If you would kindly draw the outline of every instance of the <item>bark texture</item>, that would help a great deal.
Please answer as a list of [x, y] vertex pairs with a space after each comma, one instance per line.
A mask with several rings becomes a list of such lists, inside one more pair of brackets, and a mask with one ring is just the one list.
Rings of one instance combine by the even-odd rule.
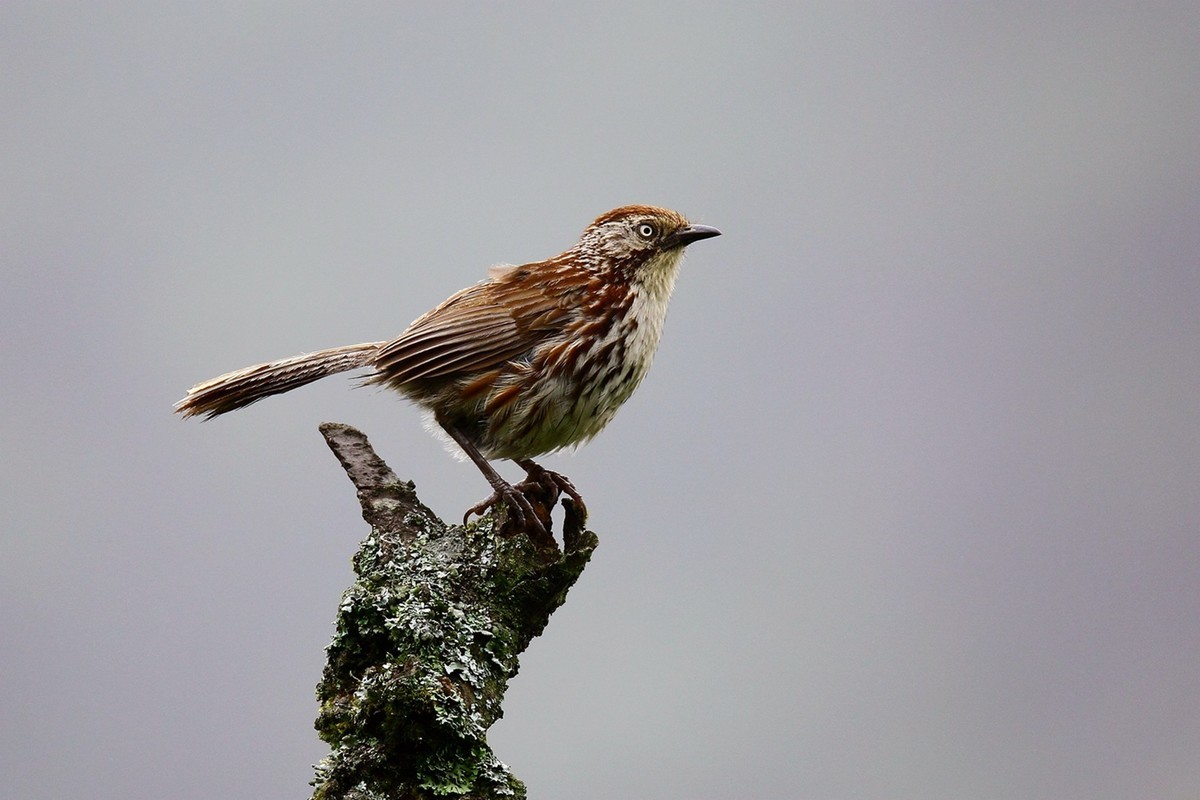
[[[355, 581], [342, 598], [319, 692], [320, 710], [315, 728], [333, 750], [316, 768], [315, 800], [383, 798], [524, 798], [526, 788], [493, 753], [486, 741], [486, 731], [500, 716], [507, 683], [519, 670], [518, 656], [543, 629], [585, 567], [598, 542], [567, 499], [562, 548], [551, 540], [506, 533], [503, 513], [494, 511], [467, 526], [447, 525], [421, 503], [411, 482], [402, 482], [374, 452], [364, 434], [348, 426], [326, 422], [320, 430], [357, 489], [364, 517], [372, 528], [354, 558]], [[533, 506], [546, 513], [558, 498], [543, 495]]]

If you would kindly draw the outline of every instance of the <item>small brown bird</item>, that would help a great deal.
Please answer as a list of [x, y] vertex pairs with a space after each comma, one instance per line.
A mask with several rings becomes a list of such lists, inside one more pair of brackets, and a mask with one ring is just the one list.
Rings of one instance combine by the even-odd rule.
[[716, 228], [692, 224], [673, 210], [632, 204], [597, 217], [571, 249], [545, 261], [491, 268], [489, 278], [459, 292], [417, 319], [397, 339], [337, 347], [248, 367], [196, 384], [174, 408], [183, 415], [214, 417], [333, 374], [364, 367], [373, 368], [364, 383], [389, 386], [425, 409], [431, 418], [481, 470], [495, 493], [465, 514], [480, 513], [503, 499], [517, 524], [546, 533], [526, 496], [498, 475], [487, 459], [510, 459], [526, 470], [530, 483], [570, 495], [582, 515], [586, 513], [581, 497], [565, 477], [538, 466], [531, 458], [585, 443], [603, 429], [644, 378], [660, 339], [670, 297], [686, 244], [721, 234]]

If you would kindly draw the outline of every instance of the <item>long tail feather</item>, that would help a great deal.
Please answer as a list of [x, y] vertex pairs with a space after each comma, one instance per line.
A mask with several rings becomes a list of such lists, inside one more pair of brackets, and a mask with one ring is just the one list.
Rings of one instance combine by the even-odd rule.
[[211, 418], [249, 405], [269, 396], [289, 391], [327, 376], [368, 365], [386, 342], [373, 342], [332, 348], [239, 369], [198, 384], [191, 388], [186, 396], [175, 405], [175, 411], [186, 417], [201, 415]]

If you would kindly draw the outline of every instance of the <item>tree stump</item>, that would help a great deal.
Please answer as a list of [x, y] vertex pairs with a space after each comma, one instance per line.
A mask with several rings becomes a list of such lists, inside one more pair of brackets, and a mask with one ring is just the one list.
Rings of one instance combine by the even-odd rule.
[[[319, 429], [357, 489], [365, 520], [372, 528], [353, 559], [357, 579], [342, 597], [319, 693], [320, 711], [315, 728], [333, 750], [316, 768], [314, 800], [382, 798], [524, 798], [526, 788], [493, 753], [486, 741], [486, 731], [503, 714], [501, 705], [508, 682], [519, 670], [518, 656], [543, 629], [585, 567], [598, 542], [567, 499], [561, 550], [555, 540], [507, 532], [502, 506], [467, 525], [448, 525], [421, 503], [411, 482], [401, 482], [375, 453], [363, 433], [346, 425], [326, 423]], [[549, 512], [557, 497], [530, 498], [549, 529]]]

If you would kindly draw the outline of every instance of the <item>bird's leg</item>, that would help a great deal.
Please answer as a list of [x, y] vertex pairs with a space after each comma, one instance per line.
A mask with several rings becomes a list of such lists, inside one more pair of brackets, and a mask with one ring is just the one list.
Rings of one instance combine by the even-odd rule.
[[492, 495], [480, 503], [472, 507], [464, 514], [463, 525], [472, 514], [481, 515], [502, 499], [509, 509], [515, 523], [520, 529], [531, 530], [541, 538], [549, 536], [544, 525], [523, 493], [503, 479], [499, 474], [482, 455], [471, 440], [451, 423], [438, 418], [438, 423], [451, 437], [477, 466], [494, 490]]
[[[586, 506], [581, 496], [567, 477], [561, 474], [544, 468], [529, 459], [514, 459], [515, 463], [525, 470], [528, 476], [528, 482], [545, 488], [550, 491], [553, 496], [552, 505], [557, 499], [559, 493], [566, 493], [573, 502], [581, 520], [586, 519], [587, 513]], [[522, 482], [519, 486], [524, 486], [526, 482]]]

